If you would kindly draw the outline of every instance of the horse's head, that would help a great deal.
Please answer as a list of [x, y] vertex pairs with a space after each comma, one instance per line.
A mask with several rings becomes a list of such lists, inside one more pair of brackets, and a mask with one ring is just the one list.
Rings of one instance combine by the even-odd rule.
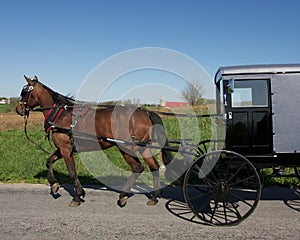
[[24, 75], [25, 78], [28, 84], [23, 87], [20, 95], [20, 99], [18, 104], [16, 107], [16, 113], [24, 117], [29, 115], [29, 112], [31, 109], [40, 105], [40, 97], [42, 93], [43, 95], [43, 90], [41, 86], [41, 84], [39, 84], [37, 76], [35, 76], [32, 80]]

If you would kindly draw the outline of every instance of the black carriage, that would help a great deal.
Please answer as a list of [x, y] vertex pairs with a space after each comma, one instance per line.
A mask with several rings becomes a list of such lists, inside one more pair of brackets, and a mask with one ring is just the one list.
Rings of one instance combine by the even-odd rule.
[[[300, 167], [300, 136], [298, 128], [300, 122], [297, 101], [300, 96], [300, 64], [291, 65], [265, 65], [220, 67], [215, 75], [217, 114], [221, 116], [225, 125], [226, 133], [223, 150], [209, 152], [196, 159], [185, 175], [184, 192], [186, 201], [196, 216], [208, 223], [214, 225], [234, 225], [248, 217], [254, 210], [261, 196], [261, 180], [258, 171], [263, 168], [293, 167], [297, 176], [299, 177], [297, 166]], [[199, 147], [215, 142], [213, 139], [201, 142]]]

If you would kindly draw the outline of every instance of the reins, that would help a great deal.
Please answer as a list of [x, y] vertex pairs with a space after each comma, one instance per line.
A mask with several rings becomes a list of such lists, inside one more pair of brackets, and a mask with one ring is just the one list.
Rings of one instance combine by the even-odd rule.
[[[49, 155], [52, 154], [44, 148], [39, 144], [38, 144], [30, 138], [27, 131], [28, 115], [24, 117], [24, 132], [26, 137], [28, 141], [34, 145], [40, 150]], [[50, 140], [48, 137], [48, 141], [51, 148], [52, 150], [52, 146], [50, 142]]]
[[100, 104], [95, 105], [91, 104], [86, 105], [85, 103], [81, 103], [78, 105], [60, 105], [45, 107], [42, 108], [38, 107], [32, 108], [31, 111], [42, 112], [46, 110], [49, 110], [55, 108], [63, 108], [64, 110], [68, 110], [72, 109], [81, 108], [83, 106], [89, 106], [90, 108], [95, 110], [110, 107], [114, 107], [114, 105], [107, 105], [103, 104], [99, 105]]
[[219, 117], [224, 115], [218, 114], [188, 114], [180, 113], [168, 112], [152, 111], [160, 115], [167, 116], [185, 117], [190, 117], [188, 118], [195, 117], [199, 118], [212, 117]]

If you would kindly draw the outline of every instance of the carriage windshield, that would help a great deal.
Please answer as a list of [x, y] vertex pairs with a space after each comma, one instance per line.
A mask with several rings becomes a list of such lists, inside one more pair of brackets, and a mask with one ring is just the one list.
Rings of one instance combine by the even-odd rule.
[[267, 107], [269, 103], [268, 102], [268, 87], [267, 80], [260, 80], [254, 79], [256, 80], [235, 80], [234, 87], [234, 91], [231, 96], [232, 106], [232, 107], [236, 108], [237, 107]]

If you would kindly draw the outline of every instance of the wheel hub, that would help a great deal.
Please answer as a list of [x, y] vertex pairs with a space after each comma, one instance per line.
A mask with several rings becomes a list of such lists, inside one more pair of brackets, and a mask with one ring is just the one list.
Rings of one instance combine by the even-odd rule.
[[221, 181], [217, 183], [214, 187], [214, 192], [216, 196], [219, 200], [219, 198], [224, 198], [227, 194], [229, 190], [229, 187], [227, 182], [225, 181]]

